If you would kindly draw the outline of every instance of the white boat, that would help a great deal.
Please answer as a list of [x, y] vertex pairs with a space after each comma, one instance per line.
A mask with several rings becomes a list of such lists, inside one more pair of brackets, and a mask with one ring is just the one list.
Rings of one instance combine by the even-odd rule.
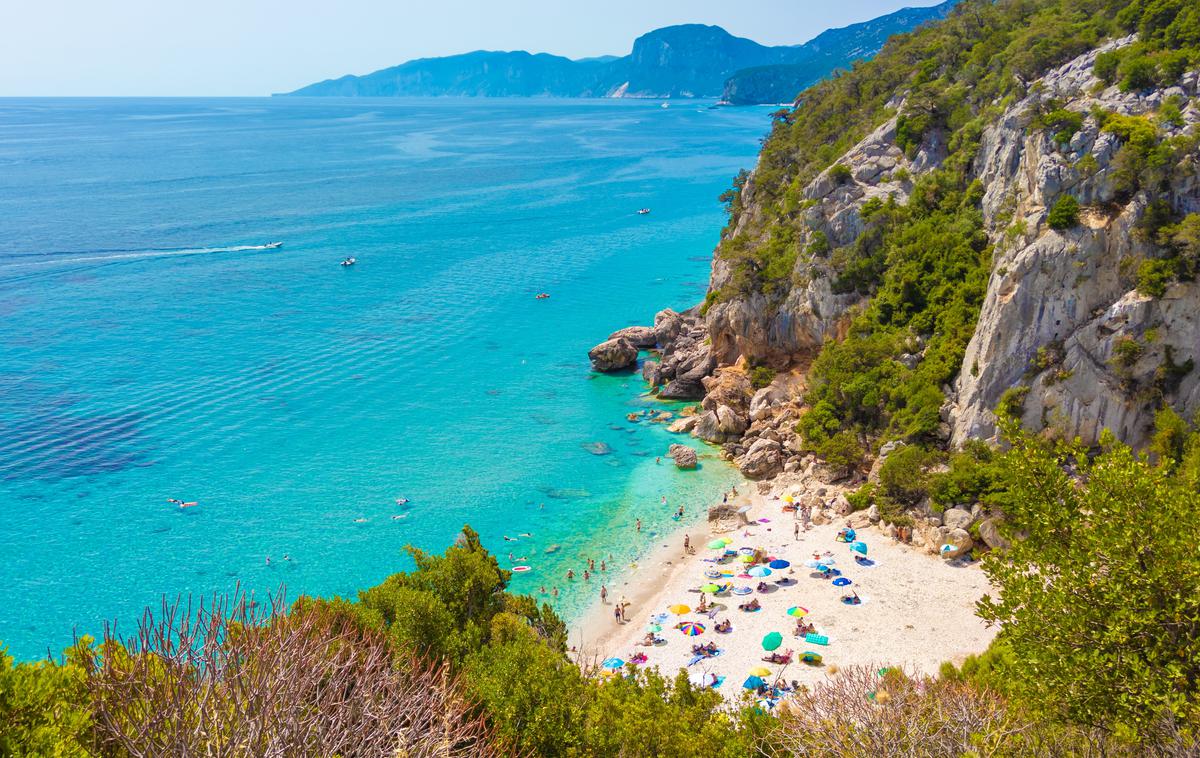
[[641, 208], [636, 212], [640, 215], [646, 215], [650, 213], [651, 212], [649, 208]]
[[274, 242], [271, 242], [264, 245], [264, 249], [276, 249], [282, 247], [283, 243], [282, 241], [278, 241]]
[[661, 105], [662, 110], [663, 109], [665, 109], [669, 108], [669, 104], [665, 102], [664, 101]]
[[356, 259], [353, 257], [349, 257], [342, 261], [340, 265], [344, 267], [352, 266], [356, 263]]

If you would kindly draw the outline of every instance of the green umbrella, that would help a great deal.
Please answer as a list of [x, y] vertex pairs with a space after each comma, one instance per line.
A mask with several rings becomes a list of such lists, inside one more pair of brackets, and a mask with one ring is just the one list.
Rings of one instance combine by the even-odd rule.
[[710, 593], [715, 593], [719, 591], [720, 587], [714, 584], [706, 584], [699, 588], [703, 592]]
[[763, 650], [772, 651], [780, 647], [782, 643], [783, 639], [781, 634], [777, 632], [771, 632], [764, 637], [762, 641]]
[[646, 627], [646, 631], [653, 633], [662, 632], [662, 626], [658, 624], [651, 623]]
[[712, 550], [723, 549], [727, 543], [721, 539], [717, 539], [708, 543], [707, 547]]

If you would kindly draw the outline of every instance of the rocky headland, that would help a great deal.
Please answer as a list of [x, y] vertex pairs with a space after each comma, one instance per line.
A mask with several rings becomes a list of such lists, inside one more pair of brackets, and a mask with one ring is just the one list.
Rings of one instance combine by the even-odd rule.
[[[1200, 212], [1200, 157], [1186, 148], [1156, 188], [1130, 181], [1130, 143], [1147, 139], [1113, 123], [1151, 124], [1156, 145], [1188, 144], [1200, 128], [1200, 72], [1184, 72], [1172, 86], [1118, 87], [1097, 75], [1097, 58], [1135, 44], [1134, 35], [1090, 51], [1046, 72], [981, 127], [974, 156], [964, 168], [976, 193], [991, 258], [981, 305], [954, 380], [945, 382], [930, 444], [951, 452], [972, 439], [998, 444], [997, 409], [1003, 402], [1027, 430], [1095, 444], [1106, 429], [1136, 448], [1147, 445], [1159, 408], [1170, 408], [1186, 419], [1200, 411], [1200, 281], [1186, 276], [1167, 277], [1154, 289], [1146, 274], [1171, 253], [1147, 230], [1163, 215], [1176, 220]], [[782, 283], [764, 291], [744, 286], [730, 242], [766, 247], [778, 222], [766, 200], [760, 168], [739, 183], [735, 211], [714, 257], [706, 304], [684, 311], [661, 310], [651, 326], [627, 327], [591, 351], [594, 367], [632, 368], [641, 349], [651, 353], [640, 365], [648, 390], [665, 399], [698, 401], [694, 413], [676, 419], [669, 429], [719, 447], [720, 453], [765, 492], [796, 491], [814, 498], [819, 519], [845, 517], [855, 511], [844, 494], [878, 478], [882, 463], [907, 440], [864, 438], [865, 458], [855, 466], [831, 465], [816, 456], [796, 427], [805, 412], [809, 367], [825, 345], [845, 340], [854, 318], [870, 304], [871, 293], [839, 286], [840, 258], [828, 251], [851, 250], [871, 228], [863, 214], [867, 204], [908, 203], [922, 178], [944, 167], [951, 152], [949, 130], [929, 127], [914, 143], [902, 124], [908, 103], [901, 94], [888, 106], [891, 116], [798, 190], [788, 223], [799, 229], [794, 264]], [[852, 515], [855, 524], [876, 522], [893, 534], [954, 557], [978, 546], [1003, 544], [994, 515], [972, 502], [933, 509], [927, 497], [890, 524], [874, 505]], [[895, 361], [910, 370], [922, 364], [934, 334], [914, 334]], [[1063, 204], [1078, 210], [1065, 224], [1054, 217]]]

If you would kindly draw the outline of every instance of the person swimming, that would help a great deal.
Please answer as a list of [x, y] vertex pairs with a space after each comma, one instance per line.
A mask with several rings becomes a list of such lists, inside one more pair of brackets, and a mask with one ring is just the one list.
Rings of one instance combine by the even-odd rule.
[[503, 539], [506, 541], [518, 541], [517, 538], [510, 537], [507, 535], [503, 535]]
[[523, 537], [532, 538], [532, 534], [528, 532], [523, 532], [525, 533], [519, 533], [518, 537]]

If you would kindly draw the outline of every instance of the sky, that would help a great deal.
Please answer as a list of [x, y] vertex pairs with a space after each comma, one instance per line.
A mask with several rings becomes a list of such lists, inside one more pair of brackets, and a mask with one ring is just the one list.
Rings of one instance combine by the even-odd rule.
[[826, 29], [863, 21], [904, 7], [937, 5], [937, 0], [608, 0], [602, 3], [569, 0], [195, 0], [5, 0], [0, 29], [0, 96], [261, 96], [349, 73], [367, 73], [415, 58], [454, 54], [479, 49], [547, 52], [574, 57], [628, 54], [635, 37], [657, 27], [683, 23], [717, 24], [734, 34], [772, 45], [801, 44]]

